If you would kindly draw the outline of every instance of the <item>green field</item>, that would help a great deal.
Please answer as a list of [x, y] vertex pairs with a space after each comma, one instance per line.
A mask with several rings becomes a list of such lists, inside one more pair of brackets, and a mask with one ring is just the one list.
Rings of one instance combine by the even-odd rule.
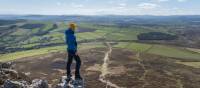
[[64, 51], [65, 50], [65, 46], [59, 46], [55, 47], [51, 47], [39, 49], [35, 49], [31, 50], [23, 51], [12, 53], [6, 54], [2, 54], [0, 57], [0, 62], [8, 61], [15, 60], [20, 58], [24, 58], [27, 57], [40, 55], [49, 53], [53, 52]]
[[115, 45], [115, 47], [124, 48], [132, 50], [139, 52], [143, 52], [153, 54], [164, 56], [169, 57], [177, 58], [182, 59], [186, 59], [200, 61], [200, 55], [199, 53], [195, 53], [191, 51], [187, 50], [182, 47], [167, 46], [163, 45], [150, 44], [134, 43], [120, 43], [117, 45]]
[[147, 52], [149, 53], [156, 54], [169, 57], [181, 58], [186, 59], [191, 59], [200, 61], [200, 54], [199, 53], [195, 53], [188, 50], [186, 50], [183, 48], [178, 47], [174, 47], [159, 45], [154, 45], [156, 46], [152, 46], [154, 47]]
[[149, 44], [148, 44], [134, 43], [136, 42], [128, 43], [120, 42], [120, 43], [114, 46], [115, 47], [119, 48], [123, 48], [133, 50], [139, 52], [144, 52], [153, 46]]
[[200, 68], [200, 62], [178, 62], [176, 63], [181, 64], [189, 66], [196, 68]]
[[[77, 37], [77, 41], [92, 40], [93, 43], [95, 40], [104, 38], [106, 40], [102, 41], [98, 41], [99, 43], [84, 44], [80, 44], [80, 49], [85, 49], [99, 47], [104, 47], [101, 43], [112, 40], [117, 41], [119, 41], [119, 43], [113, 47], [123, 48], [133, 50], [139, 52], [147, 53], [164, 56], [169, 57], [184, 59], [188, 59], [200, 61], [200, 58], [199, 49], [188, 49], [183, 47], [179, 47], [157, 44], [147, 44], [132, 42], [120, 42], [120, 40], [138, 40], [137, 36], [142, 33], [154, 32], [158, 32], [169, 33], [169, 28], [160, 26], [156, 27], [135, 26], [121, 27], [120, 27], [116, 24], [112, 23], [108, 24], [103, 24], [89, 23], [85, 22], [87, 23], [78, 23], [78, 28], [79, 30], [84, 29], [89, 29], [93, 31], [89, 31], [76, 33]], [[0, 59], [0, 61], [7, 61], [16, 59], [26, 57], [37, 55], [44, 54], [56, 51], [61, 51], [65, 50], [64, 46], [56, 46], [38, 49], [28, 50], [25, 49], [42, 45], [49, 44], [61, 44], [65, 42], [64, 32], [67, 28], [68, 26], [66, 22], [58, 22], [54, 23], [54, 22], [32, 21], [28, 21], [29, 24], [42, 24], [46, 25], [42, 28], [27, 29], [17, 28], [16, 30], [2, 38], [0, 38], [0, 44], [6, 45], [7, 48], [24, 48], [24, 50], [19, 52], [17, 51], [10, 53], [5, 54], [1, 54]], [[53, 25], [57, 24], [57, 28], [53, 29]], [[171, 32], [170, 34], [175, 34]]]
[[[55, 52], [63, 52], [63, 51], [65, 52], [67, 48], [65, 44], [64, 46], [58, 46], [45, 48], [37, 49], [22, 51], [13, 53], [5, 54], [0, 54], [0, 62], [10, 61], [22, 58], [36, 56], [50, 53]], [[83, 50], [88, 49], [102, 47], [106, 47], [101, 43], [82, 43], [84, 44], [80, 44], [78, 47], [78, 48], [80, 51]]]
[[123, 28], [119, 28], [115, 26], [117, 25], [112, 25], [108, 27], [101, 26], [92, 24], [83, 23], [78, 26], [81, 28], [88, 28], [97, 30], [94, 32], [79, 33], [78, 36], [81, 39], [79, 40], [86, 39], [94, 39], [101, 38], [103, 37], [107, 39], [105, 40], [137, 40], [137, 35], [139, 35], [141, 33], [151, 32], [156, 31], [152, 29], [148, 29], [140, 27], [135, 27]]

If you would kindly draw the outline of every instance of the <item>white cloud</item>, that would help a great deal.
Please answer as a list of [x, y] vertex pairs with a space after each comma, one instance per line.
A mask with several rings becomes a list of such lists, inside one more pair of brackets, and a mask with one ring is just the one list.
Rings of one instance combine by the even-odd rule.
[[120, 9], [125, 9], [127, 5], [126, 3], [121, 3], [115, 8]]
[[[126, 15], [175, 15], [194, 14], [200, 14], [200, 12], [198, 8], [196, 8], [192, 9], [180, 6], [179, 5], [181, 3], [189, 1], [188, 2], [191, 0], [149, 0], [149, 2], [140, 2], [134, 3], [130, 2], [130, 3], [123, 0], [107, 0], [107, 2], [104, 2], [106, 3], [102, 5], [102, 3], [98, 4], [94, 4], [90, 5], [84, 3], [86, 2], [80, 3], [82, 2], [64, 2], [58, 1], [54, 3], [51, 3], [54, 5], [50, 6], [42, 6], [31, 9], [30, 8], [26, 8], [26, 6], [21, 6], [23, 5], [18, 6], [12, 10], [13, 7], [6, 5], [5, 6], [1, 5], [0, 6], [0, 13], [9, 13], [28, 14], [32, 14], [36, 13], [41, 14], [56, 14], [60, 15], [65, 14], [71, 14], [90, 15], [102, 15], [107, 14]], [[171, 2], [176, 4], [173, 5], [168, 5], [168, 3], [172, 3]], [[93, 1], [91, 0], [83, 0], [86, 1]]]
[[142, 3], [137, 5], [139, 8], [149, 10], [150, 9], [154, 9], [158, 7], [159, 7], [159, 5], [152, 3]]
[[81, 8], [85, 6], [83, 4], [71, 3], [71, 6], [75, 8]]

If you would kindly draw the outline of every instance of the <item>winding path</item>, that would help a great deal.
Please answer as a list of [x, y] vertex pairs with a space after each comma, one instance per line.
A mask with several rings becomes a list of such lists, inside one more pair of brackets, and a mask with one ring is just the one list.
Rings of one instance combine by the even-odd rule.
[[138, 61], [138, 63], [142, 68], [144, 72], [143, 75], [138, 79], [144, 82], [144, 85], [143, 83], [142, 88], [143, 88], [147, 87], [145, 86], [149, 84], [148, 83], [146, 80], [146, 76], [148, 72], [148, 71], [145, 66], [142, 62], [142, 59], [140, 58], [140, 54], [139, 51], [136, 55], [136, 57]]
[[111, 45], [107, 42], [106, 44], [109, 49], [105, 54], [104, 60], [104, 64], [103, 62], [101, 70], [101, 76], [100, 74], [99, 79], [101, 82], [106, 84], [106, 88], [108, 88], [108, 86], [116, 88], [122, 88], [124, 87], [119, 87], [119, 86], [111, 82], [107, 79], [106, 80], [106, 75], [110, 74], [109, 73], [108, 68], [109, 56], [111, 55], [112, 49]]

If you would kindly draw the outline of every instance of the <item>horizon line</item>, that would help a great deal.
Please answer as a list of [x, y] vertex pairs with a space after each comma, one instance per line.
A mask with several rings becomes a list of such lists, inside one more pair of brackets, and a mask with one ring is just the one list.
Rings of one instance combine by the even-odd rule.
[[151, 14], [153, 15], [149, 14], [147, 14], [141, 15], [143, 14], [139, 15], [127, 15], [113, 14], [103, 14], [99, 15], [95, 14], [97, 15], [92, 15], [78, 14], [59, 14], [61, 15], [57, 14], [0, 14], [0, 16], [10, 16], [8, 15], [13, 16], [200, 16], [200, 14], [187, 14], [177, 15], [179, 14], [175, 15], [155, 15]]

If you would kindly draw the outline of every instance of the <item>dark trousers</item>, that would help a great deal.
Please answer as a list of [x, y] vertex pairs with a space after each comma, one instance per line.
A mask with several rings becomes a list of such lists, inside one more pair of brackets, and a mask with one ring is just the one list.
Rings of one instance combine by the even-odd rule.
[[76, 62], [75, 76], [80, 76], [80, 72], [81, 60], [79, 56], [74, 54], [76, 53], [73, 51], [68, 50], [68, 55], [67, 68], [66, 66], [67, 72], [67, 76], [71, 76], [71, 65], [74, 58]]

